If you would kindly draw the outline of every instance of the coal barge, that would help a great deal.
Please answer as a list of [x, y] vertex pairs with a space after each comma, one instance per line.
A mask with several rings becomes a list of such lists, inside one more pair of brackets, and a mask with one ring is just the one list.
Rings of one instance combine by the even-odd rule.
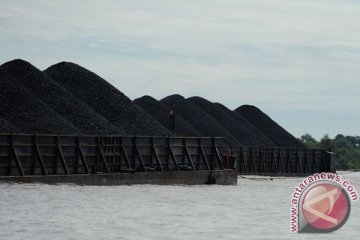
[[237, 184], [237, 170], [224, 168], [222, 152], [224, 148], [222, 138], [163, 137], [145, 137], [108, 135], [104, 136], [70, 135], [42, 135], [20, 134], [0, 134], [0, 181], [33, 183], [38, 182], [51, 184], [58, 183], [71, 183], [83, 185], [113, 185], [146, 184], [212, 184], [233, 185]]

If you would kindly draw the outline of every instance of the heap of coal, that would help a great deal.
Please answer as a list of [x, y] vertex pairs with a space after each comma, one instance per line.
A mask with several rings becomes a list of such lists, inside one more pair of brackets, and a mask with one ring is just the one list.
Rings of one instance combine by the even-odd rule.
[[207, 100], [200, 97], [192, 97], [187, 99], [195, 104], [204, 111], [210, 115], [215, 119], [236, 138], [242, 145], [253, 146], [264, 146], [275, 147], [276, 145], [258, 129], [255, 127], [247, 120], [241, 116], [233, 112], [224, 106], [218, 103], [213, 103]]
[[[36, 97], [45, 103], [63, 118], [72, 123], [81, 133], [88, 134], [123, 134], [126, 132], [120, 128], [116, 128], [103, 117], [85, 104], [73, 96], [65, 89], [52, 79], [26, 61], [20, 60], [14, 60], [3, 65], [3, 68], [15, 79], [30, 90], [32, 96]], [[62, 132], [66, 132], [65, 128]]]
[[[82, 134], [109, 134], [132, 135], [161, 136], [198, 136], [207, 137], [211, 136], [224, 137], [227, 143], [234, 146], [243, 145], [247, 146], [292, 147], [305, 147], [298, 140], [276, 123], [269, 117], [254, 106], [244, 105], [233, 111], [218, 103], [213, 103], [199, 97], [193, 97], [186, 99], [179, 95], [171, 95], [159, 101], [149, 96], [145, 96], [132, 101], [117, 89], [100, 77], [86, 69], [73, 63], [64, 62], [54, 65], [42, 72], [23, 60], [14, 60], [0, 66], [0, 133], [23, 133]], [[170, 111], [175, 111], [175, 115], [170, 116]]]
[[261, 131], [269, 138], [278, 146], [283, 147], [287, 147], [306, 148], [303, 144], [284, 129], [280, 126], [268, 116], [259, 109], [254, 106], [248, 105], [244, 105], [237, 108], [237, 109], [233, 111], [247, 119], [255, 126]]
[[85, 103], [108, 120], [112, 125], [125, 130], [126, 134], [135, 135], [170, 135], [170, 132], [163, 126], [133, 102], [121, 92], [106, 81], [94, 73], [76, 64], [68, 62], [61, 62], [45, 70], [44, 73], [54, 79], [57, 83], [65, 88], [73, 95]]
[[[175, 116], [173, 119], [170, 115], [171, 108], [164, 104], [149, 96], [144, 96], [133, 101], [140, 106], [148, 113], [164, 126], [175, 135], [180, 136], [199, 136], [201, 135], [194, 127], [178, 114], [177, 115], [175, 111]], [[174, 125], [172, 124], [175, 120]]]
[[171, 95], [161, 100], [161, 102], [165, 104], [172, 109], [178, 114], [188, 121], [188, 122], [198, 130], [202, 136], [207, 136], [224, 137], [227, 143], [234, 145], [241, 145], [244, 143], [239, 142], [233, 135], [211, 116], [196, 105], [190, 101], [179, 95]]
[[19, 132], [26, 133], [37, 133], [76, 134], [80, 133], [76, 127], [59, 115], [51, 108], [35, 96], [28, 89], [9, 74], [6, 71], [3, 66], [0, 66], [0, 95], [1, 117], [11, 123], [10, 127], [6, 132], [11, 132], [11, 124], [20, 127]]

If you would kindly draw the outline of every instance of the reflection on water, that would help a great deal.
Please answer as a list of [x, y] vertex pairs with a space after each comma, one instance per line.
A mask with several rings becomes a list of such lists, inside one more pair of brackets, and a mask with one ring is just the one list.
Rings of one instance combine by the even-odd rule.
[[[289, 229], [290, 201], [294, 186], [298, 184], [301, 178], [281, 178], [239, 177], [238, 186], [168, 186], [146, 185], [122, 186], [91, 186], [28, 184], [16, 184], [0, 183], [0, 239], [74, 239], [78, 240], [101, 239], [235, 239], [286, 239], [293, 238], [302, 239], [319, 238], [319, 235], [291, 234]], [[337, 231], [326, 235], [326, 239], [357, 239], [360, 226], [360, 202], [355, 202], [352, 206], [352, 213], [344, 227]], [[360, 173], [343, 172], [343, 176], [349, 179], [355, 187], [360, 188]]]

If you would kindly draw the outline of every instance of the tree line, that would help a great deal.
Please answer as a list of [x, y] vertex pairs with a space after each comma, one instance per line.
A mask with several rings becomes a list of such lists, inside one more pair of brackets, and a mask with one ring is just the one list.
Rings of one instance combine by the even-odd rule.
[[299, 140], [305, 144], [309, 148], [320, 148], [325, 150], [329, 150], [334, 153], [333, 157], [336, 162], [336, 170], [351, 170], [360, 169], [360, 136], [345, 136], [341, 134], [336, 135], [335, 138], [330, 138], [328, 134], [325, 134], [318, 142], [311, 134], [306, 133], [301, 136]]

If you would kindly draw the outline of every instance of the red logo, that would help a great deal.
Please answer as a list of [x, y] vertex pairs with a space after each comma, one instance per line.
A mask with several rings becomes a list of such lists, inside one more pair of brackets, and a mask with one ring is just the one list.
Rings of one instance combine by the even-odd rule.
[[345, 191], [341, 188], [332, 184], [326, 183], [320, 183], [310, 188], [306, 193], [302, 199], [301, 206], [302, 204], [302, 211], [304, 219], [307, 222], [308, 226], [318, 230], [322, 232], [329, 232], [334, 231], [341, 227], [346, 221], [349, 216], [350, 212], [350, 201], [348, 196]]

